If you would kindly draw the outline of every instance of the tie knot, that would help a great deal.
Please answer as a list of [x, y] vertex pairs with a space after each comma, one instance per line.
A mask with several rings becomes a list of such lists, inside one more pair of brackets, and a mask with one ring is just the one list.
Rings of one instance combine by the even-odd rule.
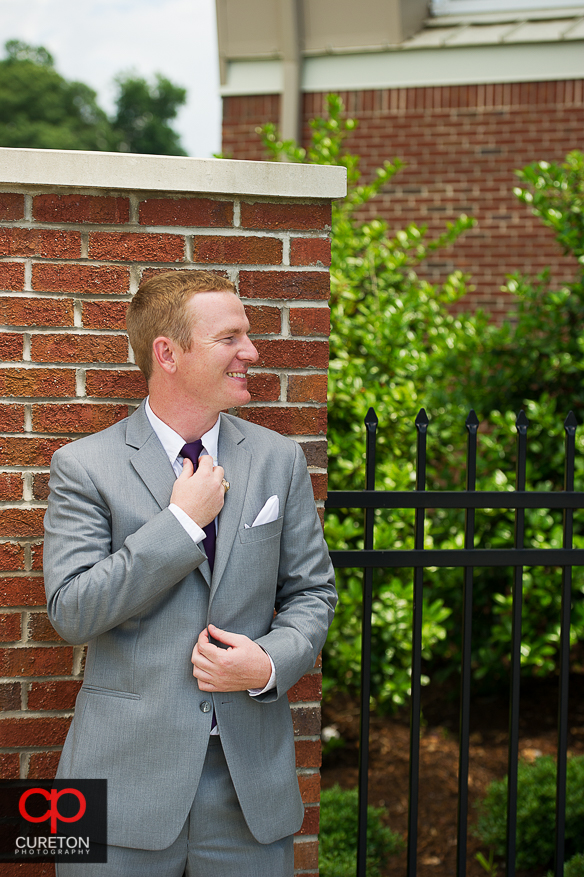
[[202, 449], [202, 440], [200, 439], [195, 441], [185, 444], [181, 450], [181, 455], [191, 460], [195, 468], [197, 468]]

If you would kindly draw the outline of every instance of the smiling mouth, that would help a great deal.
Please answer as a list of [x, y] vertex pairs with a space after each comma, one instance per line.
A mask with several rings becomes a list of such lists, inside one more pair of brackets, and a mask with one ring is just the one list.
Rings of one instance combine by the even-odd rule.
[[239, 380], [246, 380], [247, 376], [247, 373], [243, 372], [228, 372], [227, 375], [228, 377], [233, 378]]

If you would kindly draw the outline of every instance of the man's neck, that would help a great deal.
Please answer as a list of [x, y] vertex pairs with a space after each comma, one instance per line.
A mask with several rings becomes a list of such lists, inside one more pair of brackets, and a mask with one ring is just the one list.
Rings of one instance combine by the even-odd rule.
[[159, 394], [150, 392], [149, 399], [149, 405], [155, 415], [183, 438], [186, 443], [199, 439], [214, 426], [219, 416], [218, 412], [206, 412], [194, 409], [188, 403], [182, 404], [177, 400], [165, 398]]

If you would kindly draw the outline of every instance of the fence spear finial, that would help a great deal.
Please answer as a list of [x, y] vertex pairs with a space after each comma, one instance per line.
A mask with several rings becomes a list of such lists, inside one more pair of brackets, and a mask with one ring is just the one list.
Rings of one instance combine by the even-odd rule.
[[426, 432], [429, 422], [425, 409], [421, 408], [416, 418], [415, 423], [416, 427], [419, 432]]
[[518, 431], [524, 433], [527, 429], [529, 425], [529, 421], [523, 409], [522, 409], [517, 416], [516, 421], [516, 427]]
[[571, 409], [566, 418], [564, 423], [564, 427], [565, 431], [571, 434], [575, 434], [576, 429], [578, 425], [576, 418], [572, 410]]
[[465, 422], [465, 425], [469, 432], [476, 432], [479, 425], [479, 421], [474, 409], [471, 409]]
[[370, 407], [365, 417], [364, 422], [367, 429], [370, 430], [371, 428], [375, 429], [378, 424], [378, 418], [374, 408]]

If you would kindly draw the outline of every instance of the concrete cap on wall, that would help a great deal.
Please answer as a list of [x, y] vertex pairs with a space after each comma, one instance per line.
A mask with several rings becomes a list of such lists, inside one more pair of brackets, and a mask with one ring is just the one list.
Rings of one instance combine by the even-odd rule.
[[241, 195], [311, 199], [337, 199], [346, 195], [346, 169], [341, 167], [275, 162], [265, 162], [117, 153], [41, 149], [18, 149], [0, 147], [0, 184], [7, 184], [80, 188]]

